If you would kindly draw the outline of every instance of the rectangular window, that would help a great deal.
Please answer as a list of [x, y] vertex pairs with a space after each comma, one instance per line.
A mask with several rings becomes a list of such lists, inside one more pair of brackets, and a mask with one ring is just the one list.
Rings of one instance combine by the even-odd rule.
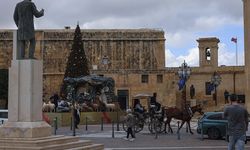
[[147, 75], [142, 75], [141, 78], [141, 82], [144, 83], [148, 83], [148, 82], [149, 78], [148, 80], [149, 76]]
[[163, 83], [163, 75], [162, 74], [158, 74], [157, 77], [157, 83]]
[[211, 83], [210, 82], [206, 82], [205, 85], [205, 89], [206, 91], [205, 90], [206, 95], [211, 95]]

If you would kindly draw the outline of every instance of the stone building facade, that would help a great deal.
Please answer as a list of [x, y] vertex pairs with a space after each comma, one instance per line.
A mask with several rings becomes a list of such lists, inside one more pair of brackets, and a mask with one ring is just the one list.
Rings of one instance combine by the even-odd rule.
[[[91, 68], [91, 73], [101, 75], [113, 77], [116, 83], [115, 91], [122, 108], [125, 109], [132, 105], [132, 99], [134, 95], [141, 93], [151, 94], [157, 91], [158, 99], [163, 105], [170, 106], [175, 106], [179, 107], [181, 103], [180, 93], [177, 86], [178, 80], [177, 72], [178, 68], [165, 68], [165, 39], [163, 30], [147, 29], [127, 29], [99, 30], [82, 30], [82, 38], [84, 42], [84, 49], [89, 62], [89, 68]], [[207, 92], [207, 84], [210, 82], [212, 74], [216, 71], [222, 76], [222, 82], [218, 88], [218, 103], [223, 105], [224, 101], [223, 93], [226, 88], [230, 93], [235, 92], [238, 94], [244, 94], [244, 80], [244, 66], [226, 66], [218, 67], [218, 45], [219, 39], [215, 38], [201, 38], [197, 40], [200, 53], [200, 67], [193, 67], [191, 76], [187, 83], [187, 99], [190, 100], [189, 93], [189, 88], [192, 83], [196, 90], [195, 100], [196, 99], [202, 102], [207, 102], [208, 106], [213, 105], [212, 94]], [[35, 57], [39, 59], [43, 59], [43, 81], [44, 99], [48, 99], [53, 93], [60, 90], [68, 57], [73, 41], [74, 30], [67, 29], [61, 30], [40, 30], [36, 31], [36, 37], [37, 41]], [[9, 69], [12, 57], [12, 30], [0, 30], [0, 69]], [[104, 58], [108, 60], [107, 64], [101, 63]], [[208, 59], [207, 54], [209, 50], [210, 55]]]
[[[249, 62], [250, 54], [250, 0], [242, 0], [243, 4], [244, 22], [244, 39], [245, 57], [245, 84], [242, 86], [245, 86], [246, 99], [249, 100], [250, 98], [250, 60]], [[249, 113], [250, 111], [250, 101], [248, 104], [247, 102], [247, 106]]]

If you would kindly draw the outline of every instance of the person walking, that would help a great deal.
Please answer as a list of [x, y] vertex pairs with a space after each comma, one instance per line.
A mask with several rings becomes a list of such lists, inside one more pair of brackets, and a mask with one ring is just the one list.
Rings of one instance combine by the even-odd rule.
[[[133, 131], [135, 123], [135, 119], [132, 113], [131, 109], [128, 109], [126, 110], [127, 114], [125, 118], [127, 127], [127, 135], [124, 139], [126, 140], [133, 141], [135, 140], [135, 136]], [[132, 138], [130, 139], [129, 140], [129, 136], [130, 134]]]
[[78, 129], [78, 125], [80, 124], [80, 113], [78, 104], [76, 104], [74, 110], [74, 124], [76, 129]]
[[244, 146], [246, 139], [246, 132], [248, 128], [248, 113], [246, 109], [242, 105], [238, 104], [237, 100], [237, 96], [234, 94], [233, 93], [230, 97], [231, 102], [232, 104], [225, 107], [224, 112], [224, 116], [228, 121], [228, 133], [229, 137], [228, 150], [235, 150], [235, 146], [237, 150], [244, 150]]

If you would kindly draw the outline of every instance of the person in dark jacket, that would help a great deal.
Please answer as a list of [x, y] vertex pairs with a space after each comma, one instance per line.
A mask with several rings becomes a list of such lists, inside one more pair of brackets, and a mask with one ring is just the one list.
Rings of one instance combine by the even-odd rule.
[[80, 112], [77, 106], [75, 109], [74, 107], [74, 124], [76, 129], [78, 129], [78, 125], [80, 124]]
[[60, 98], [57, 92], [55, 93], [54, 94], [54, 95], [50, 97], [51, 102], [55, 105], [55, 109], [54, 112], [57, 112], [58, 103]]
[[225, 107], [224, 112], [224, 116], [228, 121], [228, 127], [227, 132], [229, 136], [228, 150], [234, 150], [235, 148], [239, 150], [243, 150], [244, 148], [245, 143], [246, 139], [246, 132], [248, 128], [248, 111], [242, 105], [238, 104], [237, 99], [237, 95], [233, 94], [230, 97], [231, 102], [232, 104]]
[[157, 111], [160, 111], [161, 109], [161, 104], [158, 102], [157, 101], [156, 96], [157, 98], [157, 93], [153, 93], [153, 97], [150, 98], [150, 105], [151, 105], [155, 106]]
[[23, 0], [23, 1], [18, 3], [15, 8], [14, 15], [13, 15], [16, 26], [18, 27], [17, 34], [18, 45], [20, 46], [18, 51], [17, 58], [18, 59], [24, 59], [25, 57], [25, 47], [26, 41], [29, 41], [30, 42], [29, 51], [29, 58], [31, 59], [35, 59], [34, 56], [36, 42], [35, 41], [34, 22], [34, 16], [38, 18], [43, 16], [44, 14], [44, 9], [43, 9], [40, 11], [38, 11], [34, 3], [30, 0]]

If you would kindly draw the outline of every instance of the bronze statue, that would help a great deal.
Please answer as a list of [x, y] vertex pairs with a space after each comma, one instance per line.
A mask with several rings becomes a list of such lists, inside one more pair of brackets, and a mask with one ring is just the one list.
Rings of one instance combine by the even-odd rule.
[[14, 21], [18, 28], [17, 34], [17, 38], [19, 47], [17, 57], [17, 59], [24, 59], [25, 57], [25, 45], [27, 42], [28, 41], [30, 42], [29, 49], [29, 58], [31, 59], [35, 59], [34, 55], [36, 42], [35, 40], [34, 23], [34, 16], [38, 18], [43, 16], [44, 14], [44, 9], [43, 9], [40, 11], [38, 11], [34, 3], [30, 0], [23, 0], [23, 1], [18, 3], [15, 8], [14, 15]]
[[190, 98], [193, 99], [195, 95], [195, 89], [193, 83], [190, 87]]

